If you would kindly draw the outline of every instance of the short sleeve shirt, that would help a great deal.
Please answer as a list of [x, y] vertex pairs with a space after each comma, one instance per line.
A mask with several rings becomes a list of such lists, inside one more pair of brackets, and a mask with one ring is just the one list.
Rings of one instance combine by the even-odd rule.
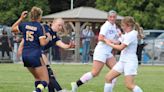
[[41, 48], [39, 47], [41, 47], [40, 44], [39, 38], [44, 37], [45, 37], [43, 33], [43, 30], [41, 24], [38, 22], [22, 22], [24, 23], [21, 23], [18, 25], [18, 29], [21, 33], [22, 32], [24, 40], [24, 49]]
[[[102, 26], [100, 29], [100, 33], [99, 34], [103, 35], [106, 39], [117, 40], [115, 39], [118, 33], [117, 32], [116, 25], [114, 24], [112, 24], [108, 21], [106, 21]], [[100, 41], [98, 42], [98, 46], [99, 46], [105, 49], [106, 49], [106, 50], [111, 52], [112, 51], [112, 47], [111, 47], [105, 43]]]
[[49, 42], [47, 45], [43, 46], [43, 48], [41, 49], [46, 50], [55, 45], [57, 41], [61, 40], [60, 39], [57, 35], [57, 33], [52, 30], [48, 25], [44, 25], [44, 26], [46, 33], [50, 33], [51, 37], [52, 35], [52, 40], [50, 41]]
[[121, 51], [120, 60], [123, 61], [128, 61], [132, 59], [136, 61], [137, 60], [136, 53], [138, 41], [137, 37], [138, 33], [138, 32], [134, 30], [128, 33], [125, 33], [123, 37], [122, 35], [122, 38], [121, 43], [125, 44], [128, 46]]

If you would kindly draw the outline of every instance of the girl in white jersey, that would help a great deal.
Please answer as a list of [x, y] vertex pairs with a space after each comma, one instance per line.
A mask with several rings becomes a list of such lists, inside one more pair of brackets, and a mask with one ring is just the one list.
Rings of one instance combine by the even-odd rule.
[[[133, 17], [126, 16], [121, 22], [121, 25], [123, 30], [125, 33], [120, 39], [121, 44], [119, 45], [114, 45], [111, 40], [108, 40], [107, 38], [106, 43], [110, 46], [114, 48], [114, 49], [121, 50], [121, 53], [119, 61], [106, 76], [106, 82], [104, 88], [104, 92], [113, 92], [112, 89], [112, 80], [118, 76], [122, 73], [124, 73], [125, 79], [125, 83], [127, 88], [133, 92], [143, 92], [141, 88], [134, 83], [134, 76], [137, 75], [137, 71], [138, 63], [136, 52], [137, 48], [137, 44], [138, 36], [140, 36], [139, 25], [135, 23]], [[133, 29], [136, 28], [137, 30], [137, 31]]]
[[115, 23], [117, 15], [115, 11], [111, 10], [112, 11], [109, 11], [108, 17], [108, 21], [105, 22], [102, 26], [100, 30], [99, 36], [98, 39], [99, 41], [95, 49], [93, 57], [93, 64], [91, 72], [85, 73], [80, 79], [75, 82], [72, 82], [71, 84], [72, 88], [72, 92], [76, 92], [78, 87], [90, 80], [94, 77], [98, 76], [98, 75], [102, 69], [104, 65], [107, 65], [108, 68], [112, 68], [116, 63], [116, 59], [114, 57], [111, 52], [112, 52], [112, 47], [110, 47], [110, 46], [106, 44], [105, 39], [117, 40], [114, 38], [117, 38], [118, 35]]

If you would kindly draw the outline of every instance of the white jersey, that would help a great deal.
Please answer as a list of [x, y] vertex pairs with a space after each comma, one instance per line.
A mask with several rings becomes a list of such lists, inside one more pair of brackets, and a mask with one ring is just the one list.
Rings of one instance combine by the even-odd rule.
[[[113, 57], [113, 54], [111, 53], [112, 49], [112, 47], [111, 47], [105, 43], [101, 41], [99, 41], [95, 49], [93, 57], [93, 60], [102, 61], [100, 62], [106, 63], [106, 60], [109, 58]], [[115, 40], [113, 39], [117, 40], [114, 38], [118, 38], [115, 36], [118, 36], [117, 33], [118, 35], [115, 23], [113, 26], [110, 22], [106, 21], [102, 26], [100, 30], [100, 33], [98, 33], [102, 35], [107, 39]]]
[[123, 43], [127, 45], [128, 46], [121, 51], [120, 60], [118, 61], [125, 62], [134, 62], [135, 60], [135, 63], [138, 62], [137, 56], [136, 53], [138, 41], [137, 34], [138, 36], [138, 32], [134, 30], [133, 31], [126, 33], [123, 35], [122, 36], [120, 40], [122, 44]]
[[[100, 30], [100, 33], [99, 34], [103, 35], [106, 39], [117, 40], [114, 38], [118, 38], [117, 35], [118, 37], [117, 33], [118, 35], [117, 31], [116, 26], [114, 23], [113, 25], [108, 21], [106, 21], [102, 26]], [[101, 50], [107, 52], [111, 52], [112, 51], [112, 47], [111, 47], [105, 43], [101, 41], [99, 41], [95, 49]]]

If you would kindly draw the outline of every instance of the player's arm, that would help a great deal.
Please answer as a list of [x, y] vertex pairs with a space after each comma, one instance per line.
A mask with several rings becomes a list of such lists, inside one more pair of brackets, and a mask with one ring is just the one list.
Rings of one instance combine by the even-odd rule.
[[98, 39], [100, 41], [105, 42], [106, 38], [103, 36], [105, 35], [99, 34]]
[[127, 47], [127, 45], [123, 43], [119, 44], [121, 45], [116, 45], [111, 42], [112, 41], [106, 40], [106, 43], [113, 48], [120, 51]]
[[27, 11], [23, 11], [20, 17], [12, 26], [12, 32], [19, 32], [18, 26], [27, 15], [28, 12]]
[[71, 42], [68, 44], [66, 44], [60, 40], [59, 39], [56, 43], [56, 45], [62, 48], [67, 49], [72, 47], [72, 43]]
[[[52, 40], [52, 35], [51, 37], [50, 33], [46, 32], [45, 35], [44, 35], [40, 37], [39, 36], [40, 41], [40, 45], [42, 46], [46, 46], [44, 45], [48, 44], [48, 42]], [[44, 29], [43, 28], [43, 30], [44, 30]]]
[[48, 43], [50, 40], [51, 39], [45, 36], [41, 36], [40, 38], [39, 36], [40, 44], [41, 46], [45, 46], [47, 43], [48, 45]]
[[23, 49], [24, 45], [23, 47], [24, 41], [24, 39], [22, 39], [19, 45], [17, 55], [19, 58], [22, 54]]

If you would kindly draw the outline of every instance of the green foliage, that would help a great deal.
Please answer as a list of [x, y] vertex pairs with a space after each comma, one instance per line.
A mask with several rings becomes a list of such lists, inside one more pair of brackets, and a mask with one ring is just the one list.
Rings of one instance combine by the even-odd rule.
[[48, 1], [46, 0], [0, 0], [0, 13], [1, 11], [0, 16], [1, 20], [0, 18], [0, 24], [12, 25], [19, 17], [22, 11], [26, 10], [30, 11], [30, 9], [34, 6], [36, 6], [42, 8], [44, 12], [43, 14], [48, 14], [50, 10], [48, 5]]
[[102, 10], [109, 11], [111, 9], [113, 9], [117, 11], [119, 15], [126, 16], [133, 16], [136, 20], [138, 22], [146, 29], [164, 29], [164, 24], [163, 26], [164, 20], [164, 1], [162, 0], [154, 1], [156, 0], [96, 0], [96, 6], [97, 8]]

